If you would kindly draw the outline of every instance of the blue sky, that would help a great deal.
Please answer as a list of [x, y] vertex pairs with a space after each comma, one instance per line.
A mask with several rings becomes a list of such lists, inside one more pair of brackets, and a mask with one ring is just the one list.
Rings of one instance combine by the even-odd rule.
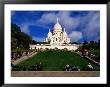
[[47, 36], [47, 32], [48, 34], [49, 28], [52, 32], [55, 23], [56, 23], [57, 16], [59, 19], [59, 21], [63, 29], [65, 28], [66, 33], [67, 32], [69, 39], [70, 37], [71, 42], [83, 42], [84, 40], [91, 41], [91, 40], [96, 41], [100, 39], [100, 12], [98, 11], [12, 11], [11, 14], [11, 23], [17, 24], [17, 25], [21, 27], [21, 31], [26, 33], [31, 36], [34, 40], [39, 41], [43, 41]]

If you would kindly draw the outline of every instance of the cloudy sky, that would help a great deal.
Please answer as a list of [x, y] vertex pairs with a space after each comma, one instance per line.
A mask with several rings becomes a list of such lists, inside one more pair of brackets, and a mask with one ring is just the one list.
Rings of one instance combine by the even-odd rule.
[[65, 28], [66, 33], [67, 32], [69, 39], [70, 37], [71, 42], [83, 42], [84, 40], [91, 41], [91, 40], [96, 41], [100, 39], [100, 12], [98, 11], [12, 11], [11, 14], [11, 23], [17, 24], [17, 25], [21, 27], [21, 31], [26, 33], [31, 36], [32, 36], [33, 39], [37, 41], [43, 41], [47, 36], [47, 34], [50, 28], [51, 32], [53, 29], [53, 27], [56, 22], [57, 16], [59, 19], [59, 21], [63, 29]]

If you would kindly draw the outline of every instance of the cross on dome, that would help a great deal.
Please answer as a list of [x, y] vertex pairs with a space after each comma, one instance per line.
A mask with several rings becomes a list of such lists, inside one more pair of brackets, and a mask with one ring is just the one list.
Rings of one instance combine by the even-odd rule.
[[57, 24], [59, 21], [58, 16], [57, 18]]

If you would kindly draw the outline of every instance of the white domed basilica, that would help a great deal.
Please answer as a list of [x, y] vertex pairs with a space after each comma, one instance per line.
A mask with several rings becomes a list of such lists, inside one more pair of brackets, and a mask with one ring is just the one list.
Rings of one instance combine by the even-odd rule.
[[54, 31], [50, 32], [50, 28], [47, 36], [47, 37], [45, 41], [45, 42], [49, 42], [51, 46], [52, 45], [58, 45], [69, 44], [70, 42], [70, 37], [69, 39], [65, 30], [65, 27], [63, 32], [62, 29], [62, 28], [59, 22], [59, 20], [57, 17], [57, 21], [53, 28], [53, 30]]
[[46, 50], [47, 48], [50, 49], [55, 49], [56, 48], [61, 49], [65, 49], [66, 48], [68, 50], [74, 50], [78, 49], [79, 45], [75, 44], [71, 44], [70, 41], [70, 37], [69, 39], [65, 30], [65, 29], [64, 27], [62, 32], [62, 27], [59, 22], [58, 18], [57, 17], [57, 21], [52, 30], [52, 31], [51, 33], [50, 28], [48, 34], [47, 33], [47, 38], [43, 41], [48, 43], [40, 44], [36, 44], [34, 45], [30, 44], [30, 49], [39, 49]]

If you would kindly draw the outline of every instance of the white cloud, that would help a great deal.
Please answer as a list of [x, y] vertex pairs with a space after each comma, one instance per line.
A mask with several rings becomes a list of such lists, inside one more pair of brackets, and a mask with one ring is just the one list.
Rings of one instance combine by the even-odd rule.
[[82, 37], [82, 32], [77, 31], [73, 31], [68, 35], [71, 41], [72, 42], [76, 42], [82, 38], [83, 36]]
[[[98, 13], [100, 12], [96, 13], [90, 12], [92, 13], [89, 13], [87, 18], [89, 18], [89, 19], [87, 23], [86, 25], [85, 23], [85, 26], [83, 30], [83, 33], [85, 37], [88, 37], [85, 39], [91, 39], [92, 38], [96, 39], [97, 38], [97, 35], [100, 31], [100, 13]], [[86, 20], [86, 19], [85, 18], [85, 20]], [[96, 35], [96, 38], [95, 37]]]
[[63, 29], [65, 26], [65, 28], [67, 32], [68, 33], [69, 33], [74, 30], [78, 27], [81, 26], [80, 31], [82, 31], [85, 37], [89, 38], [87, 39], [92, 38], [97, 35], [97, 34], [100, 30], [100, 14], [101, 13], [92, 11], [90, 12], [86, 15], [81, 16], [81, 15], [74, 17], [71, 16], [71, 12], [69, 11], [61, 11], [57, 13], [54, 12], [43, 14], [39, 20], [38, 19], [37, 23], [41, 23], [43, 27], [45, 24], [45, 26], [51, 23], [55, 23], [56, 22], [56, 18], [59, 17], [59, 20], [62, 25]]
[[37, 23], [46, 24], [54, 23], [56, 20], [55, 19], [57, 18], [57, 14], [53, 13], [45, 13], [47, 14], [43, 14], [39, 20], [37, 20]]
[[[54, 23], [55, 25], [56, 21], [56, 18], [59, 17], [59, 21], [62, 25], [63, 29], [65, 26], [67, 33], [68, 31], [68, 33], [72, 31], [70, 30], [73, 30], [79, 25], [80, 21], [80, 17], [72, 17], [70, 16], [71, 12], [67, 11], [61, 11], [57, 13], [54, 12], [43, 14], [39, 20], [38, 19], [36, 23], [38, 23], [39, 25], [39, 23], [43, 25], [41, 26], [52, 24], [50, 23]], [[53, 24], [53, 26], [54, 26], [54, 25]]]
[[30, 34], [29, 25], [28, 23], [25, 23], [21, 25], [21, 31], [24, 32], [29, 35]]
[[[33, 22], [28, 21], [28, 23], [26, 23], [22, 24], [21, 29], [24, 32], [28, 34], [30, 34], [29, 26], [32, 25], [37, 26], [48, 29], [50, 28], [49, 25], [51, 24], [55, 24], [56, 22], [56, 18], [59, 17], [59, 21], [62, 26], [62, 28], [64, 28], [64, 26], [67, 33], [68, 33], [71, 39], [71, 41], [78, 41], [81, 37], [82, 39], [82, 33], [84, 38], [85, 36], [87, 40], [92, 39], [90, 38], [94, 38], [94, 41], [97, 37], [97, 34], [100, 33], [100, 13], [98, 12], [94, 12], [92, 11], [87, 13], [89, 14], [85, 15], [82, 15], [84, 16], [78, 15], [74, 17], [71, 16], [71, 11], [60, 11], [56, 13], [55, 12], [51, 12], [43, 14], [41, 17], [42, 18], [40, 18], [36, 20], [36, 18]], [[80, 31], [82, 32], [78, 32], [75, 30], [78, 26], [79, 28], [80, 26], [79, 31]], [[39, 40], [44, 40], [41, 38], [36, 38]], [[54, 27], [54, 25], [50, 25], [53, 27]], [[12, 14], [14, 14], [13, 12]]]
[[65, 27], [67, 32], [69, 33], [77, 27], [79, 26], [80, 22], [80, 17], [72, 17], [70, 16], [71, 12], [67, 11], [61, 11], [63, 12], [59, 12], [59, 14], [58, 14], [60, 18], [61, 24], [62, 22], [63, 27]]

